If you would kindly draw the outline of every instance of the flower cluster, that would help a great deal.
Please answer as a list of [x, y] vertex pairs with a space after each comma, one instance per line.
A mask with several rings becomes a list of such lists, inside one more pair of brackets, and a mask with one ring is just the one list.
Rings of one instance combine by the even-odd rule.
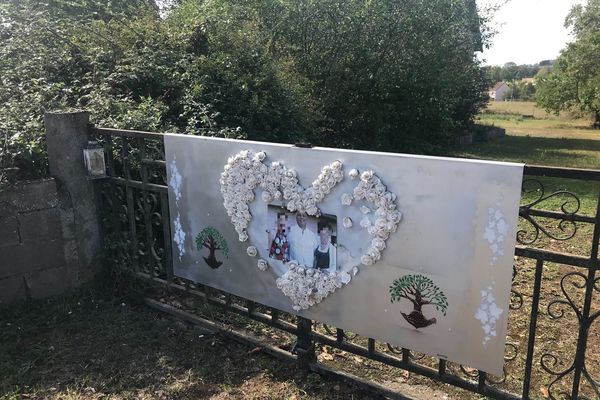
[[364, 265], [372, 265], [381, 258], [381, 253], [386, 247], [386, 241], [391, 233], [395, 232], [401, 220], [402, 215], [396, 208], [396, 195], [388, 191], [386, 187], [376, 175], [371, 171], [364, 171], [360, 176], [359, 184], [354, 188], [353, 195], [354, 200], [363, 200], [371, 205], [375, 210], [375, 218], [373, 222], [367, 216], [372, 210], [368, 207], [364, 205], [360, 208], [364, 216], [360, 223], [361, 227], [365, 228], [373, 238], [370, 246], [367, 250], [361, 257], [361, 263]]
[[[221, 176], [220, 182], [225, 208], [241, 241], [248, 241], [247, 229], [252, 217], [249, 210], [249, 205], [255, 198], [254, 190], [259, 186], [262, 190], [261, 199], [268, 203], [274, 200], [285, 200], [289, 211], [303, 212], [313, 216], [319, 216], [320, 212], [317, 206], [344, 177], [342, 163], [337, 160], [323, 167], [320, 174], [310, 187], [306, 188], [300, 185], [296, 172], [279, 162], [263, 163], [267, 155], [263, 151], [254, 153], [245, 149], [229, 159]], [[361, 205], [361, 212], [365, 215], [359, 223], [373, 238], [369, 247], [361, 259], [362, 264], [371, 265], [379, 260], [390, 233], [395, 232], [402, 216], [396, 208], [396, 195], [388, 191], [379, 178], [371, 171], [359, 172], [355, 168], [348, 173], [351, 179], [360, 179], [352, 193], [344, 193], [341, 198], [342, 205], [350, 206], [354, 200], [362, 200], [368, 205]], [[297, 262], [292, 261], [286, 264], [290, 269], [276, 281], [278, 288], [292, 300], [294, 310], [306, 309], [320, 302], [337, 289], [350, 282], [352, 275], [358, 274], [358, 267], [354, 267], [351, 273], [343, 271], [330, 272], [299, 266]], [[263, 272], [270, 267], [265, 259], [259, 259], [256, 266]], [[249, 246], [246, 251], [249, 256], [256, 257], [258, 252], [255, 246]], [[343, 219], [344, 227], [349, 228], [354, 224], [349, 216]], [[374, 211], [375, 218], [372, 223], [368, 216]]]
[[245, 149], [229, 159], [220, 178], [221, 190], [224, 201], [224, 206], [242, 243], [248, 239], [247, 229], [252, 217], [250, 213], [248, 204], [255, 200], [254, 189], [258, 186], [263, 189], [262, 200], [268, 203], [282, 198], [287, 201], [287, 208], [291, 211], [305, 212], [309, 215], [318, 216], [320, 212], [316, 205], [328, 195], [332, 188], [343, 179], [342, 162], [336, 161], [323, 167], [321, 173], [308, 189], [300, 186], [296, 171], [286, 168], [281, 162], [273, 162], [268, 166], [262, 162], [267, 158], [264, 151], [254, 153]]
[[251, 217], [248, 204], [252, 202], [255, 198], [254, 191], [255, 187], [264, 183], [265, 177], [269, 175], [269, 169], [266, 165], [262, 163], [266, 156], [265, 152], [258, 152], [254, 154], [247, 150], [240, 152], [233, 157], [229, 158], [220, 179], [221, 191], [224, 201], [224, 206], [239, 237], [239, 240], [243, 242], [248, 240], [248, 235], [246, 230], [249, 224]]
[[316, 205], [324, 199], [327, 194], [329, 194], [335, 185], [343, 180], [342, 162], [336, 160], [332, 163], [323, 167], [319, 175], [309, 188], [303, 188], [298, 181], [297, 174], [292, 170], [286, 170], [285, 175], [281, 182], [281, 186], [283, 191], [283, 198], [288, 201], [287, 206], [289, 211], [305, 212], [309, 215], [315, 216], [319, 216], [320, 212]]
[[287, 296], [292, 300], [294, 310], [298, 311], [302, 309], [307, 309], [312, 306], [319, 303], [329, 295], [351, 281], [351, 275], [347, 272], [335, 272], [329, 273], [316, 269], [301, 267], [296, 262], [292, 261], [286, 265], [290, 268], [284, 275], [277, 279], [276, 283], [278, 288]]

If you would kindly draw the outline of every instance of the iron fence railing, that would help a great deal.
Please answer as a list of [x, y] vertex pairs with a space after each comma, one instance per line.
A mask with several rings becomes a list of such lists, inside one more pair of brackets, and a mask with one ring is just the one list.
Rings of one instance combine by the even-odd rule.
[[[292, 351], [303, 368], [346, 378], [350, 376], [316, 361], [314, 345], [324, 345], [495, 399], [566, 398], [575, 399], [600, 398], [600, 331], [596, 323], [600, 315], [600, 286], [598, 249], [600, 236], [600, 171], [532, 166], [525, 166], [519, 230], [517, 240], [504, 374], [498, 377], [444, 360], [415, 353], [408, 349], [397, 348], [370, 338], [362, 338], [339, 329], [300, 318], [173, 276], [163, 134], [91, 127], [91, 133], [105, 145], [109, 177], [101, 181], [105, 235], [123, 244], [113, 255], [128, 266], [133, 275], [149, 283], [155, 283], [186, 296], [192, 296], [295, 336], [296, 344]], [[184, 318], [189, 318], [185, 311], [148, 299], [150, 305]], [[390, 390], [374, 383], [366, 384], [387, 395], [394, 395]], [[272, 353], [279, 354], [283, 351], [271, 347]], [[242, 333], [236, 333], [238, 339], [246, 337]]]

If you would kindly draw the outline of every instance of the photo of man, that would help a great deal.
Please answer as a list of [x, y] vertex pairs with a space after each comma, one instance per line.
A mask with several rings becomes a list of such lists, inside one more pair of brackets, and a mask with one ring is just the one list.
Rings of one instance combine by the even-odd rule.
[[296, 225], [291, 227], [289, 236], [290, 252], [291, 259], [297, 261], [299, 265], [311, 267], [313, 266], [314, 256], [314, 252], [319, 242], [319, 240], [315, 232], [307, 228], [307, 214], [298, 212], [296, 214]]

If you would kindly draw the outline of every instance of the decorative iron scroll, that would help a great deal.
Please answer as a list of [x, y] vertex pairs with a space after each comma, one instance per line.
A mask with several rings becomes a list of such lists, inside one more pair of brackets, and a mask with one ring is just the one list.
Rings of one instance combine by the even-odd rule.
[[[344, 340], [354, 340], [358, 335], [353, 333], [349, 333], [345, 331], [341, 331], [343, 336]], [[336, 336], [338, 333], [332, 329], [326, 324], [322, 322], [322, 325], [324, 329], [328, 334], [332, 336]]]
[[512, 281], [513, 285], [511, 287], [511, 294], [509, 306], [510, 310], [518, 310], [522, 308], [524, 302], [522, 293], [516, 290], [516, 289], [514, 285], [515, 279], [518, 273], [516, 267], [516, 265], [513, 265], [513, 270]]
[[[517, 240], [520, 244], [527, 245], [533, 244], [539, 237], [540, 232], [554, 240], [564, 241], [573, 238], [577, 232], [577, 225], [573, 218], [580, 209], [581, 203], [579, 198], [573, 193], [565, 190], [561, 190], [548, 194], [545, 193], [545, 188], [542, 182], [536, 179], [524, 179], [522, 186], [522, 197], [535, 194], [534, 200], [520, 206], [519, 216], [529, 223], [531, 230], [525, 229], [520, 229], [517, 233]], [[566, 198], [560, 207], [562, 214], [559, 218], [553, 217], [559, 220], [558, 224], [555, 228], [561, 232], [555, 233], [550, 231], [536, 220], [535, 215], [536, 207], [549, 200], [562, 196]]]
[[[585, 274], [575, 271], [566, 274], [561, 278], [560, 285], [561, 291], [564, 298], [556, 299], [550, 302], [547, 307], [548, 315], [553, 319], [561, 319], [565, 314], [565, 309], [574, 311], [577, 317], [579, 327], [585, 323], [585, 317], [568, 289], [567, 283], [578, 289], [585, 289], [587, 284], [588, 279]], [[543, 370], [549, 374], [555, 377], [547, 386], [549, 399], [568, 399], [572, 395], [564, 390], [554, 391], [554, 385], [560, 382], [574, 371], [576, 367], [576, 363], [575, 358], [569, 362], [567, 367], [563, 369], [556, 368], [562, 364], [558, 357], [550, 352], [541, 354], [540, 365]], [[597, 393], [598, 387], [594, 385], [584, 363], [582, 367], [582, 373], [592, 384]], [[581, 395], [579, 398], [584, 399]]]
[[426, 354], [423, 353], [417, 354], [418, 353], [398, 346], [394, 346], [388, 343], [385, 344], [387, 348], [390, 353], [403, 356], [403, 358], [407, 358], [409, 360], [417, 361], [422, 360], [425, 358]]

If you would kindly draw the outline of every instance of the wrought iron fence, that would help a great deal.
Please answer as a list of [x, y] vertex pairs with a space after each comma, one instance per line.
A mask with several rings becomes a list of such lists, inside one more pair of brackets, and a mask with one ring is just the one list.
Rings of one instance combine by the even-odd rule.
[[[403, 397], [380, 385], [344, 373], [317, 360], [315, 347], [324, 345], [374, 361], [495, 399], [565, 398], [576, 399], [600, 398], [600, 329], [595, 325], [600, 315], [600, 285], [598, 249], [600, 236], [600, 171], [526, 166], [517, 240], [504, 374], [498, 377], [448, 361], [420, 354], [312, 321], [294, 316], [173, 276], [163, 134], [96, 128], [90, 130], [105, 145], [109, 177], [101, 182], [105, 235], [122, 244], [113, 254], [135, 278], [169, 289], [181, 296], [190, 296], [292, 335], [297, 344], [288, 352], [267, 343], [260, 343], [273, 354], [297, 359], [302, 368], [357, 381], [389, 396]], [[210, 324], [214, 323], [191, 315], [185, 310], [148, 298], [148, 304], [182, 318]], [[239, 332], [227, 331], [236, 338], [254, 343], [255, 339]]]

